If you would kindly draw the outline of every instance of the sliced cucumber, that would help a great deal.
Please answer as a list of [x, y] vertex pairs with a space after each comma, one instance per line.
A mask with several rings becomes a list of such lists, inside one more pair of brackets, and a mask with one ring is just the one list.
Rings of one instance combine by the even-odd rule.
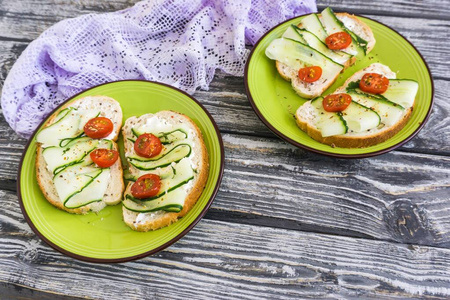
[[96, 148], [98, 144], [98, 140], [94, 140], [89, 138], [80, 138], [78, 142], [71, 142], [69, 146], [64, 148], [56, 147], [48, 147], [43, 150], [43, 157], [47, 164], [48, 170], [54, 174], [57, 174], [62, 171], [66, 167], [78, 163], [86, 157], [88, 153], [89, 153]]
[[162, 154], [155, 158], [146, 160], [140, 157], [139, 158], [135, 157], [129, 157], [128, 159], [131, 165], [132, 165], [138, 169], [143, 170], [148, 170], [146, 171], [153, 170], [159, 168], [165, 167], [173, 163], [177, 163], [182, 159], [189, 156], [192, 150], [190, 144], [181, 143], [183, 144], [178, 144], [168, 150], [163, 152]]
[[[175, 168], [171, 165], [164, 167], [155, 169], [150, 173], [157, 175], [162, 179], [170, 179], [174, 177], [176, 172]], [[124, 170], [124, 178], [127, 180], [132, 181], [136, 181], [139, 177], [143, 175], [148, 174], [148, 171], [143, 171], [139, 170], [136, 175], [136, 172], [134, 175], [130, 173], [126, 170], [125, 172]]]
[[184, 204], [184, 200], [186, 196], [186, 191], [182, 187], [194, 179], [194, 171], [192, 168], [188, 159], [182, 159], [174, 168], [174, 174], [173, 178], [168, 178], [161, 180], [161, 186], [160, 193], [156, 196], [144, 199], [136, 199], [131, 194], [127, 194], [123, 203], [126, 208], [133, 211], [146, 212], [160, 210], [167, 210], [168, 206], [175, 203], [181, 207], [180, 210]]
[[95, 110], [86, 110], [78, 109], [79, 113], [80, 119], [79, 129], [83, 131], [84, 131], [84, 127], [88, 121], [99, 116], [100, 114], [100, 112]]
[[311, 100], [311, 105], [317, 110], [317, 114], [318, 118], [315, 125], [321, 132], [322, 136], [325, 137], [337, 135], [341, 135], [347, 133], [347, 125], [345, 121], [342, 117], [340, 113], [336, 113], [330, 112], [325, 111], [323, 107], [323, 97], [319, 97]]
[[73, 194], [68, 198], [64, 204], [68, 208], [77, 208], [88, 204], [94, 202], [101, 201], [104, 197], [107, 188], [109, 183], [110, 173], [110, 168], [103, 168], [98, 175], [92, 178], [93, 180], [85, 186], [83, 187], [81, 191]]
[[404, 108], [401, 106], [390, 101], [367, 94], [352, 92], [347, 93], [352, 97], [352, 100], [358, 103], [370, 108], [376, 112], [377, 112], [381, 119], [381, 122], [388, 126], [395, 124], [400, 119], [404, 112]]
[[[342, 51], [350, 54], [354, 56], [358, 56], [360, 57], [365, 56], [366, 52], [366, 47], [363, 46], [362, 38], [359, 44], [355, 34], [346, 28], [342, 22], [338, 19], [330, 7], [328, 7], [321, 12], [322, 19], [320, 19], [327, 34], [328, 35], [343, 31], [348, 33], [352, 38], [352, 42], [347, 48], [342, 50]], [[367, 41], [366, 44], [367, 46]]]
[[[146, 126], [145, 125], [141, 127], [136, 129], [134, 128], [131, 129], [134, 136], [137, 137], [144, 133], [151, 133], [158, 137], [160, 140], [162, 144], [169, 144], [178, 141], [186, 139], [188, 135], [185, 130], [181, 129], [181, 128], [173, 130], [169, 132], [149, 132]], [[134, 142], [135, 140], [131, 139], [130, 140]]]
[[102, 171], [102, 169], [99, 169], [92, 166], [85, 167], [75, 166], [71, 166], [64, 171], [59, 174], [53, 179], [55, 187], [60, 199], [64, 204], [71, 197], [80, 192], [94, 180]]
[[294, 25], [290, 25], [287, 29], [282, 36], [283, 38], [287, 38], [303, 43], [308, 44], [296, 29], [298, 28]]
[[266, 49], [266, 55], [271, 59], [279, 61], [285, 64], [294, 70], [298, 70], [303, 67], [308, 66], [318, 66], [322, 68], [323, 72], [320, 80], [324, 82], [329, 81], [327, 80], [333, 81], [343, 69], [343, 66], [335, 62], [318, 51], [307, 45], [293, 40], [280, 38], [272, 41], [270, 45]]
[[408, 108], [412, 106], [415, 100], [416, 95], [418, 91], [419, 85], [417, 81], [406, 79], [389, 79], [389, 86], [386, 92], [380, 95], [381, 96], [386, 98], [393, 102], [394, 102], [404, 107]]
[[164, 195], [164, 196], [152, 201], [142, 201], [135, 199], [129, 195], [126, 196], [122, 203], [125, 208], [131, 211], [144, 213], [158, 211], [162, 210], [169, 212], [179, 212], [183, 209], [184, 203], [185, 195], [184, 191], [178, 189], [171, 192]]
[[300, 25], [299, 23], [299, 27], [303, 28], [313, 33], [323, 42], [324, 42], [328, 35], [327, 34], [324, 28], [317, 15], [318, 14], [310, 14], [302, 19]]
[[299, 33], [309, 46], [320, 52], [337, 63], [343, 65], [352, 57], [352, 55], [341, 51], [334, 51], [329, 49], [326, 44], [321, 41], [317, 36], [310, 32], [304, 29], [296, 28], [295, 30]]
[[368, 130], [375, 128], [380, 124], [381, 120], [380, 116], [373, 110], [354, 101], [341, 113], [346, 122], [350, 132], [360, 132]]
[[37, 143], [42, 143], [44, 147], [51, 146], [58, 146], [61, 140], [69, 138], [77, 137], [82, 132], [79, 128], [80, 120], [79, 114], [75, 108], [70, 108], [63, 111], [61, 116], [60, 113], [56, 122], [47, 127], [43, 129], [37, 134], [36, 139]]

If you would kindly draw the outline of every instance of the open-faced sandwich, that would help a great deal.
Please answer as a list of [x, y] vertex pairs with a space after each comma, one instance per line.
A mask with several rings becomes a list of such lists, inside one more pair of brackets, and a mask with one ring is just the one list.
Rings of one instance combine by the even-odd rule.
[[327, 8], [320, 14], [311, 14], [303, 18], [300, 24], [289, 26], [282, 37], [272, 41], [265, 51], [267, 57], [276, 61], [276, 68], [281, 77], [290, 82], [294, 90], [302, 97], [309, 99], [319, 96], [334, 83], [340, 73], [358, 59], [363, 57], [371, 51], [375, 45], [375, 39], [370, 27], [355, 16], [345, 13], [334, 13], [331, 8]]
[[201, 132], [195, 123], [188, 116], [172, 111], [160, 111], [160, 112], [127, 119], [122, 129], [124, 140], [124, 149], [126, 158], [129, 165], [129, 173], [127, 177], [130, 181], [125, 191], [123, 202], [123, 219], [132, 230], [143, 231], [155, 230], [170, 225], [188, 213], [192, 208], [200, 196], [205, 186], [209, 172], [208, 155]]
[[324, 97], [318, 97], [308, 101], [298, 108], [295, 116], [298, 126], [314, 139], [322, 143], [337, 147], [352, 148], [368, 147], [385, 141], [393, 136], [405, 126], [411, 115], [419, 85], [416, 81], [407, 79], [396, 79], [396, 74], [388, 67], [379, 63], [375, 63], [349, 77], [342, 87], [338, 88], [335, 92]]
[[122, 168], [116, 143], [122, 123], [122, 111], [118, 102], [111, 98], [104, 96], [89, 96], [71, 102], [63, 106], [47, 120], [43, 128], [36, 136], [37, 145], [36, 168], [37, 181], [46, 199], [56, 207], [71, 213], [84, 214], [90, 211], [98, 212], [107, 205], [114, 205], [120, 202], [124, 187]]

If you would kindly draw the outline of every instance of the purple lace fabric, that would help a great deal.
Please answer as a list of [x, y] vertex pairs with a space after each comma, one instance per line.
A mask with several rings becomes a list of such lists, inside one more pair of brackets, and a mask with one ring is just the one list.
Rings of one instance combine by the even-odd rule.
[[289, 18], [311, 12], [317, 12], [315, 0], [238, 0], [150, 0], [138, 2], [135, 6], [118, 12], [99, 14], [90, 14], [62, 21], [49, 28], [26, 48], [12, 68], [4, 84], [1, 103], [5, 119], [20, 136], [29, 137], [42, 120], [59, 104], [70, 97], [90, 87], [107, 82], [128, 79], [143, 79], [167, 83], [191, 94], [198, 88], [206, 89], [213, 78], [215, 70], [220, 69], [232, 75], [242, 76], [246, 59], [249, 53], [245, 47], [246, 43], [253, 45], [268, 29]]

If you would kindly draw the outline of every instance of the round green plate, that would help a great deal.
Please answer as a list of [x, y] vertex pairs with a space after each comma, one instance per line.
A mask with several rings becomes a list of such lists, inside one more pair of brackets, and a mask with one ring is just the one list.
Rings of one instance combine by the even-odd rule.
[[[73, 97], [69, 101], [91, 95], [105, 95], [114, 98], [121, 104], [124, 120], [132, 116], [139, 116], [146, 113], [153, 113], [163, 110], [173, 110], [187, 115], [197, 124], [202, 132], [209, 156], [210, 171], [206, 186], [201, 196], [191, 211], [177, 222], [167, 227], [152, 232], [137, 232], [130, 229], [122, 220], [122, 205], [108, 206], [97, 214], [91, 212], [86, 215], [73, 215], [57, 209], [46, 201], [36, 181], [35, 164], [35, 154], [36, 150], [35, 133], [30, 140], [22, 159], [18, 182], [18, 195], [23, 214], [31, 227], [44, 241], [57, 250], [74, 258], [94, 262], [122, 262], [140, 258], [157, 252], [167, 247], [185, 235], [203, 216], [210, 206], [218, 190], [222, 178], [224, 161], [224, 151], [221, 137], [217, 127], [211, 116], [201, 104], [184, 92], [163, 84], [146, 81], [119, 81], [98, 86], [87, 90]], [[124, 146], [120, 137], [118, 146]]]
[[253, 108], [264, 124], [282, 139], [296, 146], [318, 153], [330, 156], [344, 158], [357, 158], [368, 157], [388, 152], [402, 145], [415, 136], [425, 123], [431, 111], [434, 90], [430, 72], [426, 63], [415, 47], [396, 31], [376, 21], [363, 17], [357, 17], [371, 27], [376, 39], [376, 44], [373, 50], [363, 59], [344, 71], [337, 80], [324, 94], [329, 94], [344, 83], [346, 79], [356, 72], [375, 62], [379, 62], [388, 66], [397, 74], [397, 78], [404, 78], [413, 79], [419, 82], [419, 88], [413, 113], [410, 120], [400, 132], [390, 139], [382, 143], [366, 148], [333, 148], [315, 141], [297, 127], [294, 117], [295, 112], [307, 99], [302, 98], [296, 94], [289, 83], [281, 78], [275, 68], [275, 62], [265, 56], [265, 50], [272, 40], [280, 37], [290, 24], [298, 24], [304, 15], [287, 21], [274, 27], [259, 40], [252, 51], [247, 62], [245, 72], [245, 81], [248, 98]]

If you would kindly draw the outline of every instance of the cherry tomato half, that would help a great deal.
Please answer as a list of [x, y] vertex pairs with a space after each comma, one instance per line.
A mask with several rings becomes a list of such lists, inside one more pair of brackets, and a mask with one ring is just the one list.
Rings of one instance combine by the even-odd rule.
[[311, 83], [316, 81], [321, 78], [322, 72], [322, 68], [319, 66], [311, 66], [313, 67], [309, 67], [301, 68], [298, 73], [299, 79], [305, 82]]
[[162, 149], [162, 145], [160, 140], [159, 139], [159, 138], [152, 134], [146, 133], [144, 133], [138, 137], [134, 144], [134, 149], [136, 153], [140, 156], [148, 158], [154, 157], [160, 153]]
[[119, 155], [118, 151], [114, 150], [104, 149], [96, 149], [90, 153], [90, 156], [94, 163], [96, 163], [99, 167], [104, 168], [106, 168], [112, 166], [118, 159]]
[[336, 32], [336, 33], [329, 35], [325, 40], [325, 42], [330, 50], [339, 50], [347, 48], [351, 43], [352, 42], [352, 38], [351, 37], [348, 33], [344, 32]]
[[113, 130], [114, 126], [111, 120], [107, 118], [103, 117], [97, 117], [92, 119], [91, 119], [85, 124], [84, 129], [85, 134], [89, 137], [96, 139], [107, 137]]
[[352, 100], [351, 96], [347, 94], [343, 93], [339, 93], [341, 94], [331, 94], [326, 96], [323, 100], [323, 108], [328, 112], [340, 112], [346, 109], [350, 104]]
[[161, 187], [161, 181], [159, 176], [154, 174], [147, 174], [138, 178], [135, 183], [131, 186], [131, 193], [135, 198], [142, 199], [152, 197], [157, 195]]
[[386, 77], [380, 74], [374, 73], [365, 73], [360, 82], [359, 86], [362, 91], [374, 94], [379, 94], [383, 93], [388, 89], [389, 83], [389, 79]]

